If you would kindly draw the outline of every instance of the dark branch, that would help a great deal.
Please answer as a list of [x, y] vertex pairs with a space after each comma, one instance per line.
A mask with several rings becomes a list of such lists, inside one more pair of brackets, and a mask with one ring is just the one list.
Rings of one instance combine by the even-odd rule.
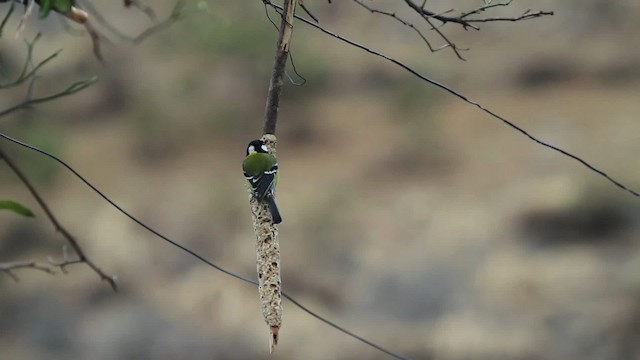
[[[137, 44], [141, 43], [151, 35], [164, 29], [165, 29], [180, 19], [182, 15], [182, 11], [186, 2], [185, 0], [177, 0], [170, 14], [162, 21], [148, 28], [136, 36], [130, 36], [122, 32], [103, 17], [99, 11], [94, 6], [91, 1], [82, 1], [82, 6], [87, 9], [92, 17], [109, 32], [121, 40]], [[133, 6], [139, 2], [132, 2]]]
[[46, 96], [38, 98], [33, 98], [32, 93], [37, 73], [42, 67], [57, 56], [60, 51], [56, 52], [34, 66], [33, 65], [33, 50], [36, 43], [40, 37], [38, 33], [31, 42], [25, 40], [27, 47], [27, 54], [22, 71], [16, 79], [7, 83], [0, 85], [0, 89], [3, 89], [21, 84], [29, 80], [30, 81], [25, 100], [4, 110], [0, 110], [0, 117], [7, 115], [18, 110], [31, 107], [33, 105], [50, 101], [66, 96], [71, 95], [88, 87], [97, 81], [97, 77], [93, 77], [86, 80], [74, 83], [62, 91]]
[[431, 52], [436, 52], [445, 48], [449, 46], [448, 44], [438, 47], [433, 47], [424, 34], [415, 25], [400, 17], [394, 12], [390, 12], [377, 9], [365, 4], [363, 0], [354, 0], [356, 3], [373, 14], [379, 14], [390, 17], [401, 24], [410, 28], [418, 34], [423, 41], [427, 46]]
[[287, 9], [281, 14], [282, 18], [279, 30], [275, 56], [266, 103], [263, 130], [263, 134], [271, 134], [275, 135], [280, 101], [280, 97], [282, 90], [284, 74], [288, 57], [292, 30], [293, 28], [292, 22], [294, 15], [296, 0], [284, 0], [283, 8]]
[[[176, 22], [182, 17], [182, 13], [186, 0], [177, 0], [170, 14], [162, 22], [157, 22], [155, 14], [146, 4], [136, 0], [126, 1], [124, 6], [133, 6], [143, 11], [152, 19], [155, 24], [140, 33], [136, 36], [129, 36], [121, 31], [104, 18], [101, 14], [94, 6], [91, 1], [82, 1], [81, 3], [84, 8], [87, 9], [93, 18], [110, 33], [123, 41], [132, 43], [138, 45], [154, 34], [163, 30], [169, 27]], [[100, 43], [103, 39], [109, 41], [106, 37], [100, 34], [95, 27], [89, 22], [85, 22], [85, 28], [91, 37], [94, 53], [97, 58], [102, 61], [101, 48]]]
[[19, 85], [29, 79], [43, 66], [51, 60], [55, 58], [62, 50], [59, 50], [43, 60], [30, 70], [29, 69], [31, 65], [33, 56], [33, 50], [36, 43], [41, 36], [41, 33], [38, 33], [31, 42], [25, 40], [27, 48], [27, 53], [25, 61], [21, 72], [15, 80], [9, 82], [4, 84], [0, 84], [0, 89], [8, 88]]
[[[117, 291], [117, 286], [115, 282], [115, 277], [108, 275], [93, 262], [85, 253], [75, 238], [62, 226], [46, 203], [25, 175], [3, 149], [0, 146], [0, 159], [3, 159], [8, 166], [16, 175], [29, 191], [35, 199], [53, 225], [56, 231], [60, 232], [72, 248], [78, 257], [78, 260], [72, 263], [86, 263], [95, 273], [99, 275], [102, 280], [107, 281], [114, 291]], [[65, 269], [60, 264], [52, 263], [52, 265], [58, 266], [63, 270]], [[63, 262], [67, 262], [66, 258]], [[65, 266], [70, 264], [63, 264]]]
[[0, 24], [0, 38], [1, 38], [3, 33], [4, 27], [14, 10], [15, 2], [11, 2], [10, 7], [5, 16]]
[[319, 22], [318, 18], [311, 13], [309, 9], [305, 6], [303, 0], [298, 0], [299, 4], [299, 5], [308, 16], [312, 18], [315, 22]]
[[[554, 14], [552, 11], [542, 11], [532, 12], [528, 10], [521, 15], [516, 17], [495, 17], [491, 18], [473, 17], [471, 16], [483, 13], [492, 8], [509, 6], [512, 1], [491, 3], [487, 2], [477, 8], [463, 12], [457, 15], [446, 15], [454, 12], [453, 8], [442, 13], [436, 13], [425, 8], [426, 0], [420, 6], [412, 0], [405, 0], [405, 4], [413, 11], [417, 13], [430, 27], [430, 29], [436, 32], [442, 40], [447, 44], [442, 47], [450, 47], [459, 59], [464, 60], [460, 52], [468, 50], [459, 47], [444, 34], [439, 28], [448, 23], [453, 23], [461, 25], [466, 30], [470, 28], [477, 30], [481, 29], [473, 23], [502, 22], [512, 22], [526, 20]], [[437, 20], [441, 22], [442, 26], [435, 26], [431, 20]], [[353, 0], [357, 2], [361, 2], [361, 0]], [[386, 13], [379, 11], [375, 11], [379, 13]]]
[[[523, 15], [516, 17], [477, 18], [473, 19], [469, 19], [466, 17], [484, 12], [489, 9], [498, 7], [509, 6], [513, 0], [501, 3], [486, 3], [473, 10], [467, 11], [455, 16], [451, 16], [443, 15], [446, 13], [438, 14], [423, 7], [426, 4], [419, 5], [411, 0], [405, 0], [405, 3], [414, 11], [424, 18], [430, 18], [438, 20], [444, 24], [449, 23], [455, 23], [461, 25], [464, 29], [471, 28], [478, 30], [480, 29], [470, 23], [487, 22], [510, 21], [517, 21], [535, 18], [545, 16], [550, 16], [554, 15], [554, 11], [540, 11], [534, 12], [526, 11]], [[453, 12], [450, 10], [445, 13]]]
[[185, 0], [178, 0], [173, 7], [172, 11], [166, 19], [159, 23], [147, 29], [131, 40], [135, 44], [139, 44], [145, 40], [152, 35], [171, 26], [172, 24], [176, 22], [181, 18], [183, 9], [185, 4]]

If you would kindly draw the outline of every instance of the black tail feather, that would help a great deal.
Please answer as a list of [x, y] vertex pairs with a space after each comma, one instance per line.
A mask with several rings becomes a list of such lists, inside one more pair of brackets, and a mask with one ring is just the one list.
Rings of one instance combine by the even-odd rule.
[[281, 223], [282, 219], [274, 199], [274, 197], [270, 194], [266, 196], [266, 200], [268, 204], [269, 210], [272, 216], [273, 224], [277, 224]]

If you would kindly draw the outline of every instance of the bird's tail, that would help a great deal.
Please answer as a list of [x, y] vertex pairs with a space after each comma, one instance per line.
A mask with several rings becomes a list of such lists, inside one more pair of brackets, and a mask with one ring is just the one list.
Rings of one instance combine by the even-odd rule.
[[278, 208], [275, 202], [274, 196], [271, 194], [266, 195], [266, 200], [268, 204], [269, 210], [272, 216], [273, 224], [277, 224], [281, 223], [282, 219], [279, 212]]

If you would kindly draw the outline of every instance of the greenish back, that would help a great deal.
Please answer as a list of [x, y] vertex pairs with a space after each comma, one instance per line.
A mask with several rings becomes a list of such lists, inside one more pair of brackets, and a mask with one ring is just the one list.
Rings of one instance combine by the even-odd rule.
[[270, 169], [277, 163], [276, 159], [273, 155], [264, 153], [256, 153], [248, 156], [243, 162], [243, 170], [247, 175], [252, 176], [256, 176]]

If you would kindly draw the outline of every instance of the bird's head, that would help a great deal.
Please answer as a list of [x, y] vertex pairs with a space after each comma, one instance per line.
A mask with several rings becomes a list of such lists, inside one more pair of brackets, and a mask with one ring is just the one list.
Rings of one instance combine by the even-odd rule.
[[268, 150], [266, 145], [263, 141], [259, 140], [254, 140], [249, 143], [249, 144], [247, 148], [247, 152], [246, 154], [247, 156], [252, 154], [259, 153], [268, 153]]

